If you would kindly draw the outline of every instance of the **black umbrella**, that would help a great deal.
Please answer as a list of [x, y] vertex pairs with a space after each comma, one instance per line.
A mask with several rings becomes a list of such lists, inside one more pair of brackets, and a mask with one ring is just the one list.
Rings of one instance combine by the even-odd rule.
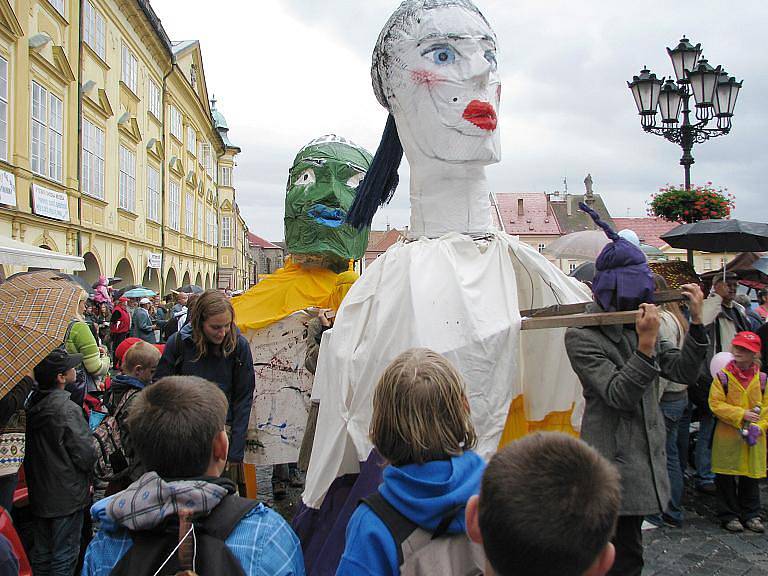
[[736, 220], [715, 219], [717, 220], [705, 220], [689, 224], [683, 224], [660, 236], [668, 245], [675, 248], [708, 252], [758, 252], [768, 250], [768, 224], [748, 222]]
[[[113, 285], [122, 281], [122, 278], [118, 277], [111, 277], [107, 279], [107, 285], [109, 286]], [[97, 282], [92, 283], [92, 287], [95, 289], [99, 284], [98, 280]]]
[[94, 290], [91, 286], [83, 277], [76, 275], [62, 273], [58, 274], [58, 275], [83, 288], [87, 292], [89, 296], [93, 296], [95, 294]]
[[574, 269], [569, 275], [569, 276], [573, 277], [582, 282], [592, 282], [596, 273], [595, 263], [589, 261], [583, 263]]
[[201, 287], [197, 285], [185, 285], [175, 291], [190, 294], [199, 294], [204, 292], [205, 290]]

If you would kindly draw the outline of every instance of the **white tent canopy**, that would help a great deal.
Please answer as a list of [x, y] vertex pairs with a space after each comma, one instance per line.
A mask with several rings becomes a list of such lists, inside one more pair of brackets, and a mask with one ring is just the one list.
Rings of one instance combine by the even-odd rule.
[[20, 242], [8, 237], [0, 236], [0, 264], [6, 265], [53, 269], [69, 273], [85, 269], [84, 259], [81, 257], [64, 254]]

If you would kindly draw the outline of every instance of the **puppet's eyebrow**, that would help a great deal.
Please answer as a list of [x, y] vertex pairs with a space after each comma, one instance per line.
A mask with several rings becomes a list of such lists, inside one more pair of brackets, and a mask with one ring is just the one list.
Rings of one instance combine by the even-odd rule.
[[437, 39], [460, 40], [482, 40], [495, 43], [495, 39], [489, 35], [480, 35], [476, 36], [470, 35], [433, 32], [435, 33], [428, 34], [420, 38], [418, 42], [419, 45], [425, 42]]

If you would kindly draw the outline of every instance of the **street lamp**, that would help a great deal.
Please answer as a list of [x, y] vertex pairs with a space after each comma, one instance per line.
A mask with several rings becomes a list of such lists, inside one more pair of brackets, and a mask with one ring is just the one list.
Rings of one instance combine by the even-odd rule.
[[[674, 49], [667, 48], [677, 80], [660, 80], [646, 68], [628, 84], [635, 100], [643, 129], [647, 132], [658, 135], [680, 146], [683, 152], [680, 162], [685, 171], [685, 189], [690, 190], [690, 167], [694, 162], [692, 151], [694, 144], [705, 142], [709, 139], [729, 133], [736, 100], [743, 83], [728, 75], [719, 65], [715, 69], [703, 58], [700, 44], [693, 45], [684, 36]], [[690, 96], [694, 97], [696, 123], [690, 123]], [[661, 112], [662, 126], [656, 126], [656, 113]], [[708, 122], [717, 117], [717, 127], [707, 127]], [[678, 120], [682, 109], [682, 123]]]

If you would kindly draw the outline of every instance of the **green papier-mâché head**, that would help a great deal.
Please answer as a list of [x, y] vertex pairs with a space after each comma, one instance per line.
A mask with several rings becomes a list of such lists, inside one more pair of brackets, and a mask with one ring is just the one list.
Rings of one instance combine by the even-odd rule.
[[364, 254], [367, 244], [369, 232], [368, 228], [359, 231], [345, 223], [346, 215], [355, 197], [355, 189], [362, 180], [371, 163], [372, 157], [368, 151], [346, 139], [335, 135], [326, 135], [312, 141], [299, 151], [289, 172], [284, 220], [287, 249], [296, 261], [302, 262], [302, 257], [317, 257], [344, 269], [348, 260], [361, 258]]

